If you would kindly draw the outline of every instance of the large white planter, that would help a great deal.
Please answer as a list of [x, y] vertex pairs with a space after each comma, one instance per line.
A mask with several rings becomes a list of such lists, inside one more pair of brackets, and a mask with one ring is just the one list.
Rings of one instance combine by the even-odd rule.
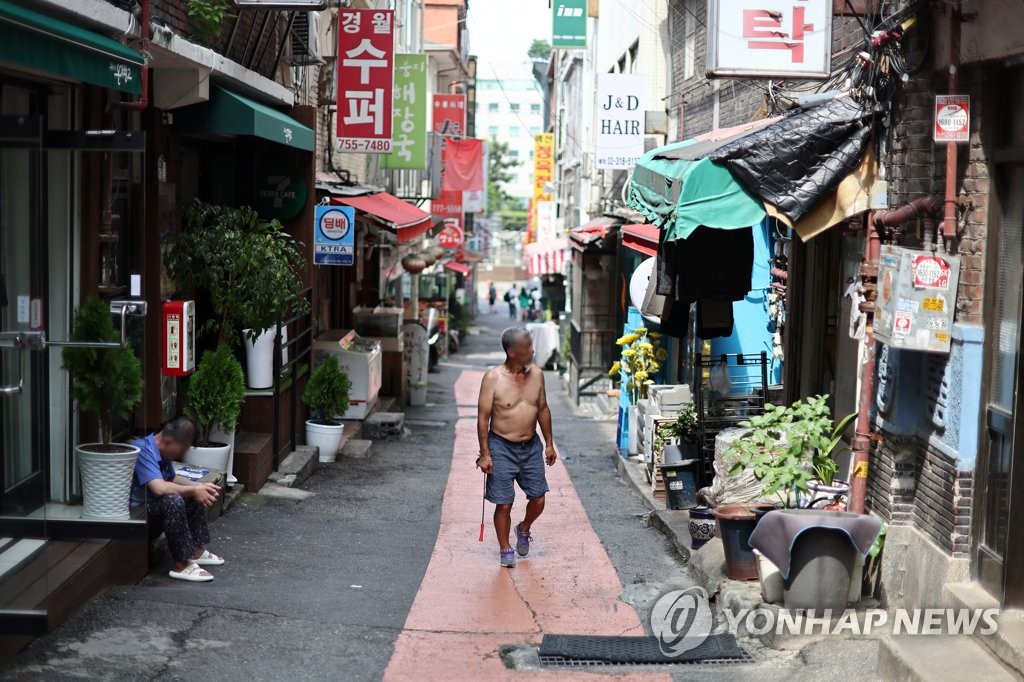
[[274, 329], [264, 331], [252, 341], [248, 335], [249, 330], [243, 330], [247, 364], [246, 381], [248, 387], [252, 389], [268, 389], [273, 387], [273, 359], [274, 341], [276, 333]]
[[[87, 518], [124, 520], [130, 518], [129, 501], [133, 474], [136, 461], [140, 451], [134, 446], [120, 444], [107, 446], [94, 443], [81, 445], [76, 448], [81, 474], [83, 493], [83, 516]], [[114, 448], [119, 450], [115, 452], [103, 451]]]
[[427, 401], [427, 386], [423, 386], [419, 387], [415, 386], [410, 386], [409, 393], [409, 404], [412, 406], [425, 406]]
[[342, 445], [344, 437], [344, 426], [340, 424], [325, 424], [312, 420], [306, 420], [306, 445], [318, 447], [320, 462], [325, 463], [335, 462]]
[[211, 442], [226, 443], [229, 447], [229, 451], [227, 467], [225, 471], [228, 486], [232, 486], [237, 483], [237, 479], [233, 473], [234, 448], [235, 438], [235, 431], [227, 432], [223, 430], [218, 426], [213, 429], [211, 435]]
[[229, 458], [232, 447], [226, 444], [218, 444], [210, 447], [194, 446], [187, 451], [184, 457], [184, 463], [200, 468], [214, 470], [227, 473]]
[[762, 590], [762, 597], [765, 603], [774, 604], [783, 602], [784, 598], [784, 581], [778, 567], [769, 559], [756, 549], [753, 552], [757, 560], [757, 568]]

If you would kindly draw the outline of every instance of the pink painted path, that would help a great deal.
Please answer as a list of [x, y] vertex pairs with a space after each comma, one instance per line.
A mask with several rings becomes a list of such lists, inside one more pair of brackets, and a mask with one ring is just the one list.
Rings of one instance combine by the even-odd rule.
[[[464, 371], [455, 384], [455, 401], [461, 418], [457, 421], [453, 461], [443, 503], [439, 533], [428, 568], [383, 678], [388, 681], [425, 680], [487, 680], [591, 678], [600, 679], [670, 680], [666, 674], [616, 675], [562, 671], [518, 672], [505, 668], [498, 649], [503, 645], [539, 644], [543, 634], [643, 635], [643, 628], [633, 608], [617, 599], [623, 589], [614, 568], [589, 520], [561, 461], [548, 470], [549, 492], [546, 510], [534, 528], [537, 540], [529, 556], [512, 569], [500, 568], [491, 515], [494, 507], [488, 503], [485, 543], [478, 542], [483, 476], [474, 466], [477, 449], [474, 412], [466, 407], [475, 403], [482, 371]], [[520, 517], [526, 500], [518, 500], [513, 519]]]

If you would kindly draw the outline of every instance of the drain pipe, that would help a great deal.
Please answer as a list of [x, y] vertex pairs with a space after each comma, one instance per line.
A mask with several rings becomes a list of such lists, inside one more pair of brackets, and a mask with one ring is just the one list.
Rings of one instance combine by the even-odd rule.
[[[141, 93], [139, 99], [133, 102], [120, 102], [111, 104], [111, 110], [144, 111], [149, 107], [149, 83], [150, 69], [148, 64], [143, 64], [140, 75], [140, 85]], [[140, 26], [141, 38], [140, 45], [144, 60], [148, 60], [151, 34], [150, 12], [151, 8], [151, 0], [141, 0], [140, 19]]]
[[[958, 143], [949, 141], [946, 146], [945, 209], [941, 235], [939, 243], [941, 252], [945, 251], [944, 241], [952, 241], [956, 236], [956, 186], [958, 159]], [[950, 7], [950, 32], [948, 94], [953, 95], [958, 93], [959, 54], [961, 38], [961, 26], [962, 16], [959, 0], [954, 7]]]

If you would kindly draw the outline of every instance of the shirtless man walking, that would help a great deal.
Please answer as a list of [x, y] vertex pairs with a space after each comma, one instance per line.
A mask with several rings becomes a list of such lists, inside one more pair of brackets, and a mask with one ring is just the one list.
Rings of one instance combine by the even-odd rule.
[[[543, 464], [554, 465], [557, 455], [552, 434], [551, 414], [547, 403], [543, 372], [533, 361], [534, 352], [529, 332], [523, 327], [511, 327], [503, 332], [501, 342], [506, 355], [505, 362], [487, 372], [482, 381], [478, 405], [478, 434], [480, 450], [477, 465], [487, 476], [485, 498], [496, 505], [493, 519], [499, 545], [501, 566], [512, 568], [516, 565], [516, 554], [527, 556], [532, 539], [531, 527], [544, 509], [545, 495], [548, 489]], [[515, 496], [513, 482], [518, 483], [528, 499], [524, 520], [515, 526], [516, 544], [515, 550], [510, 544], [511, 512]], [[543, 436], [544, 446], [537, 432], [538, 423]]]

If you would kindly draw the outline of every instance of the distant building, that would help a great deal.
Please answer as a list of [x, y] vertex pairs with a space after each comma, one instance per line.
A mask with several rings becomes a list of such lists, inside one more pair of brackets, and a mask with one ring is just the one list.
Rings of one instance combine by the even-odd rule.
[[514, 171], [514, 178], [506, 188], [510, 195], [520, 199], [524, 208], [532, 192], [533, 150], [533, 136], [544, 130], [544, 105], [543, 94], [539, 85], [532, 77], [532, 62], [525, 61], [519, 64], [497, 65], [482, 64], [477, 81], [477, 137], [496, 140], [509, 144], [511, 156], [521, 163]]

